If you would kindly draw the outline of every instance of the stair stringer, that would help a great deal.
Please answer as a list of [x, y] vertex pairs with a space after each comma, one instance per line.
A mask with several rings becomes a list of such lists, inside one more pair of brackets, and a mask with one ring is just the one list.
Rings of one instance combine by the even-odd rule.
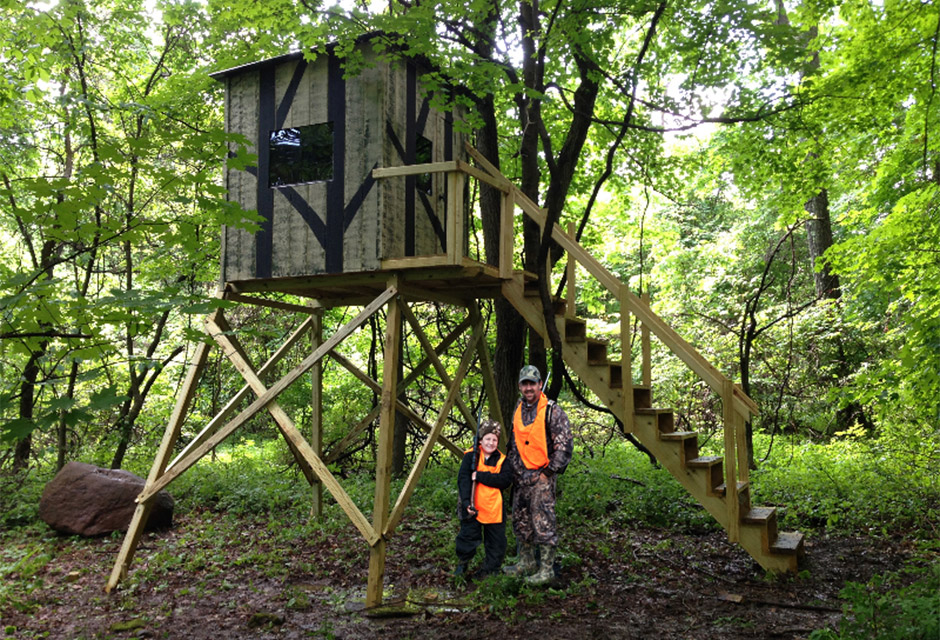
[[[664, 440], [657, 424], [657, 417], [652, 414], [635, 413], [629, 419], [624, 414], [623, 388], [612, 388], [608, 368], [588, 364], [586, 343], [565, 340], [565, 332], [561, 329], [560, 334], [564, 343], [563, 358], [568, 366], [621, 421], [625, 425], [632, 425], [632, 433], [679, 482], [696, 501], [700, 503], [725, 530], [730, 530], [729, 511], [724, 491], [716, 491], [710, 469], [703, 467], [689, 467], [685, 458], [685, 450], [682, 443], [674, 440]], [[739, 497], [742, 514], [737, 542], [766, 570], [775, 573], [796, 573], [798, 558], [802, 551], [802, 536], [798, 534], [785, 534], [799, 537], [795, 550], [773, 551], [777, 536], [774, 512], [759, 522], [748, 522], [746, 516], [750, 510], [749, 494], [745, 484]], [[504, 282], [502, 286], [503, 295], [535, 330], [548, 342], [548, 337], [540, 301], [526, 297], [522, 273], [517, 272], [512, 279]], [[631, 393], [637, 387], [629, 386]]]

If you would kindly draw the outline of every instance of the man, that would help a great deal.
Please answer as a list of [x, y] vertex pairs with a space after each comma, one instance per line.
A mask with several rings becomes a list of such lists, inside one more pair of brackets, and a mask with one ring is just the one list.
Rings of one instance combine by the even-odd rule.
[[[513, 472], [514, 488], [512, 504], [513, 528], [519, 547], [519, 557], [516, 565], [505, 567], [504, 574], [525, 577], [528, 584], [544, 585], [554, 577], [555, 552], [558, 541], [555, 512], [557, 475], [563, 473], [572, 456], [572, 435], [569, 421], [564, 411], [542, 393], [542, 382], [539, 370], [534, 365], [526, 365], [520, 372], [518, 382], [521, 398], [513, 414], [513, 430], [509, 443], [507, 460]], [[540, 560], [536, 561], [536, 546]]]

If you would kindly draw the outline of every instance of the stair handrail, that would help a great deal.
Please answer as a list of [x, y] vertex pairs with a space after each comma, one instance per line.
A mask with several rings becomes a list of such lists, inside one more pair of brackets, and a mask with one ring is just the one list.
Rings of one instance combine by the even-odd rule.
[[[625, 297], [628, 312], [633, 314], [656, 335], [659, 339], [715, 392], [721, 396], [727, 378], [672, 328], [635, 293], [628, 291]], [[574, 258], [603, 286], [618, 299], [622, 299], [622, 282], [556, 223], [552, 231], [552, 239]], [[468, 144], [467, 151], [493, 178], [492, 184], [498, 181], [500, 190], [511, 194], [513, 202], [544, 230], [548, 214], [513, 184], [477, 150]], [[746, 420], [759, 413], [758, 405], [737, 385], [733, 385], [733, 402], [735, 409]]]

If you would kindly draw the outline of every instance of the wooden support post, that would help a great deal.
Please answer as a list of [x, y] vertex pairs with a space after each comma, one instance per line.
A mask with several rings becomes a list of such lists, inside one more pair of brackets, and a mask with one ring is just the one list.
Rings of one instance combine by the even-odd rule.
[[[652, 387], [651, 362], [651, 354], [650, 331], [649, 326], [645, 323], [641, 323], [641, 343], [642, 361], [641, 365], [642, 369], [642, 384], [648, 387]], [[650, 300], [648, 292], [642, 293], [642, 301], [648, 308]]]
[[499, 232], [499, 278], [508, 279], [512, 277], [514, 264], [513, 252], [514, 248], [514, 197], [512, 191], [501, 193], [501, 202]]
[[472, 362], [476, 350], [476, 346], [482, 336], [482, 326], [478, 325], [475, 329], [453, 380], [444, 384], [449, 388], [447, 397], [435, 423], [424, 444], [417, 458], [392, 511], [384, 532], [384, 536], [389, 536], [397, 526], [403, 515], [404, 511], [431, 454], [446, 421], [460, 394], [460, 388]]
[[[311, 368], [311, 422], [310, 445], [315, 454], [322, 459], [323, 426], [322, 421], [323, 374], [322, 359]], [[323, 484], [318, 480], [311, 484], [311, 517], [319, 521], [323, 520]], [[311, 336], [311, 347], [314, 352], [322, 344], [323, 312], [322, 308], [318, 308], [312, 313]]]
[[623, 402], [623, 427], [625, 433], [632, 433], [634, 429], [634, 403], [632, 373], [632, 354], [631, 345], [632, 335], [631, 318], [628, 305], [629, 290], [627, 284], [621, 284], [619, 297], [620, 307], [621, 353], [621, 371]]
[[735, 448], [736, 442], [735, 427], [737, 422], [733, 399], [733, 383], [730, 379], [724, 378], [722, 388], [722, 399], [724, 430], [724, 448], [725, 496], [728, 519], [728, 538], [730, 542], [738, 542], [740, 538], [740, 515], [736, 469], [736, 455]]
[[[144, 491], [155, 483], [164, 472], [177, 440], [200, 378], [204, 370], [210, 347], [209, 343], [200, 343], [195, 350], [186, 377], [178, 394], [176, 403], [165, 430], [163, 438], [147, 479]], [[119, 553], [106, 586], [106, 592], [110, 592], [126, 575], [150, 513], [152, 505], [152, 500], [138, 502], [127, 531]]]
[[463, 212], [464, 206], [464, 188], [466, 177], [461, 171], [454, 171], [447, 174], [448, 196], [446, 210], [446, 245], [447, 263], [452, 264], [460, 264], [463, 258], [464, 250], [463, 238], [465, 233]]
[[[567, 252], [566, 273], [566, 317], [573, 318], [576, 316], [576, 271], [577, 263], [571, 252]], [[575, 232], [576, 226], [574, 222], [568, 222], [568, 233], [571, 239], [574, 243]]]
[[[400, 307], [395, 299], [390, 299], [388, 305], [386, 323], [385, 346], [382, 383], [383, 387], [381, 405], [376, 466], [376, 478], [373, 514], [373, 528], [380, 533], [384, 532], [389, 521], [391, 466], [397, 392], [397, 379], [401, 324], [401, 316]], [[366, 596], [366, 607], [372, 607], [382, 603], [386, 547], [386, 541], [383, 535], [379, 535], [375, 543], [371, 545], [368, 580]], [[397, 289], [399, 280], [393, 276], [389, 282], [389, 287]]]

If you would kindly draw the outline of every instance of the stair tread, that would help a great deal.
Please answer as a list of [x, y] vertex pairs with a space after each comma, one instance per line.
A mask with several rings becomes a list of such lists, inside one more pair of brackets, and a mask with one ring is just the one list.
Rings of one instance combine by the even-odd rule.
[[685, 465], [696, 467], [705, 467], [713, 465], [723, 461], [722, 456], [701, 456], [687, 461]]
[[[645, 415], [655, 415], [669, 413], [674, 413], [674, 409], [670, 408], [637, 408], [634, 413]], [[637, 386], [642, 387], [642, 385], [634, 385]]]
[[801, 532], [779, 532], [777, 538], [770, 547], [771, 551], [779, 553], [792, 554], [798, 554], [802, 553], [804, 536]]
[[659, 436], [661, 440], [681, 440], [690, 439], [694, 437], [697, 438], [697, 432], [687, 431], [674, 431], [670, 432], [660, 432]]
[[754, 524], [760, 524], [765, 523], [775, 515], [776, 511], [775, 507], [764, 507], [758, 506], [756, 507], [752, 507], [747, 513], [742, 516], [742, 520], [747, 523]]
[[[718, 495], [722, 496], [726, 495], [726, 483], [722, 483], [715, 487], [713, 491]], [[744, 481], [737, 482], [738, 492], [740, 494], [749, 490], [749, 483]]]

